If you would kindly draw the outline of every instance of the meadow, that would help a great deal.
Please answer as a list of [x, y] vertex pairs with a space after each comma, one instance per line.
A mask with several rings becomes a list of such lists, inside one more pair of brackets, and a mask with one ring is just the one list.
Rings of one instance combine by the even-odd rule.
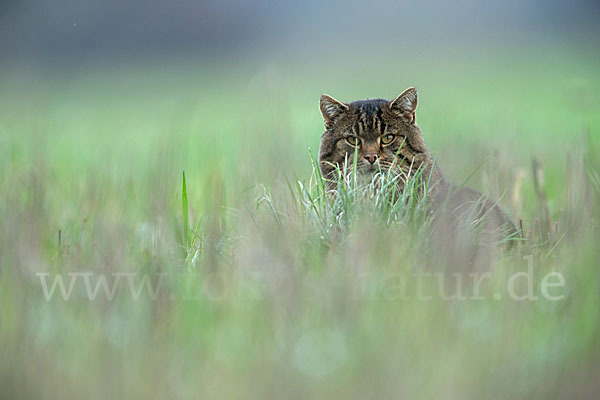
[[[591, 50], [562, 48], [549, 51], [449, 57], [443, 67], [422, 55], [417, 62], [324, 69], [321, 63], [287, 64], [180, 61], [80, 66], [74, 69], [4, 70], [0, 76], [0, 385], [3, 398], [529, 398], [594, 398], [600, 390], [600, 247], [600, 60]], [[417, 273], [457, 271], [427, 264], [427, 235], [423, 218], [400, 210], [383, 210], [356, 195], [334, 211], [325, 199], [313, 168], [323, 124], [318, 108], [319, 94], [326, 93], [344, 101], [370, 97], [393, 98], [410, 85], [419, 88], [417, 122], [446, 176], [456, 183], [464, 182], [498, 200], [525, 235], [517, 249], [496, 259], [489, 280], [475, 294], [473, 284], [463, 283], [463, 297], [436, 296], [439, 280], [414, 281]], [[511, 298], [505, 289], [511, 275], [533, 268], [532, 291], [537, 300]], [[565, 282], [549, 291], [561, 300], [547, 300], [539, 289], [545, 274], [557, 272]], [[56, 276], [74, 284], [66, 301], [59, 285], [48, 295]], [[529, 282], [519, 280], [518, 294], [527, 293]]]

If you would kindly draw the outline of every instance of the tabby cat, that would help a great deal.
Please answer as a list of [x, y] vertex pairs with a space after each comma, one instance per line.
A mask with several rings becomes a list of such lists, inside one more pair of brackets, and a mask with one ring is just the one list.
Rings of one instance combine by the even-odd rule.
[[[397, 179], [400, 186], [416, 171], [421, 171], [422, 176], [428, 178], [427, 207], [433, 215], [437, 214], [438, 229], [454, 236], [456, 226], [468, 218], [478, 222], [495, 243], [507, 237], [516, 237], [517, 230], [509, 218], [499, 206], [475, 190], [450, 184], [444, 177], [427, 147], [420, 130], [416, 124], [415, 113], [417, 106], [417, 89], [410, 87], [392, 101], [381, 99], [361, 100], [350, 103], [343, 103], [327, 95], [321, 95], [320, 106], [326, 129], [322, 135], [319, 153], [319, 165], [323, 176], [326, 180], [328, 190], [333, 191], [337, 188], [339, 171], [350, 170], [355, 166], [359, 174], [369, 176], [381, 171], [388, 174], [401, 174], [403, 179]], [[472, 225], [469, 220], [465, 225]]]

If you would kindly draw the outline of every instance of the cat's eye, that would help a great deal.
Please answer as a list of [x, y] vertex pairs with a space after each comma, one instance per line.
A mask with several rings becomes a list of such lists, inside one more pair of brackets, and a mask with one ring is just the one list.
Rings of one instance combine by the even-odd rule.
[[360, 143], [360, 141], [358, 137], [354, 136], [348, 136], [346, 139], [347, 142], [352, 146], [358, 146]]
[[386, 145], [387, 145], [391, 144], [394, 140], [396, 136], [392, 134], [388, 134], [386, 135], [381, 137], [380, 142], [381, 140], [381, 144]]

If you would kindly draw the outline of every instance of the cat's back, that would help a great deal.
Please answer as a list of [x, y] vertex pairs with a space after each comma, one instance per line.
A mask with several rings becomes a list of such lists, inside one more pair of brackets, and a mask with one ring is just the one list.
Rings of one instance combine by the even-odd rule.
[[488, 198], [478, 191], [468, 187], [461, 187], [453, 185], [449, 185], [443, 194], [441, 199], [438, 199], [436, 206], [442, 214], [446, 216], [445, 220], [461, 229], [467, 229], [484, 233], [488, 236], [493, 233], [491, 239], [497, 242], [507, 239], [516, 239], [518, 235], [518, 231], [511, 219], [501, 207], [498, 201], [493, 201]]

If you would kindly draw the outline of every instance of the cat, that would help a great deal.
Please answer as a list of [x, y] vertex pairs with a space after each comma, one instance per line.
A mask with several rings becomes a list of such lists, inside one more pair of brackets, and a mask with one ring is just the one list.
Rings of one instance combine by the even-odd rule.
[[491, 201], [476, 190], [466, 187], [459, 187], [447, 181], [434, 159], [425, 142], [422, 134], [416, 123], [416, 111], [418, 94], [416, 88], [410, 87], [392, 101], [382, 99], [362, 100], [345, 103], [325, 94], [320, 97], [320, 110], [324, 119], [325, 131], [322, 135], [319, 150], [319, 167], [329, 192], [335, 192], [338, 184], [339, 171], [350, 171], [355, 167], [359, 174], [370, 176], [380, 172], [391, 174], [401, 174], [403, 178], [398, 180], [400, 186], [419, 170], [422, 178], [421, 185], [428, 181], [426, 202], [428, 211], [433, 215], [436, 221], [436, 230], [439, 237], [456, 236], [460, 226], [479, 226], [486, 236], [484, 241], [498, 243], [507, 238], [515, 238], [518, 232], [511, 220], [496, 202]]

